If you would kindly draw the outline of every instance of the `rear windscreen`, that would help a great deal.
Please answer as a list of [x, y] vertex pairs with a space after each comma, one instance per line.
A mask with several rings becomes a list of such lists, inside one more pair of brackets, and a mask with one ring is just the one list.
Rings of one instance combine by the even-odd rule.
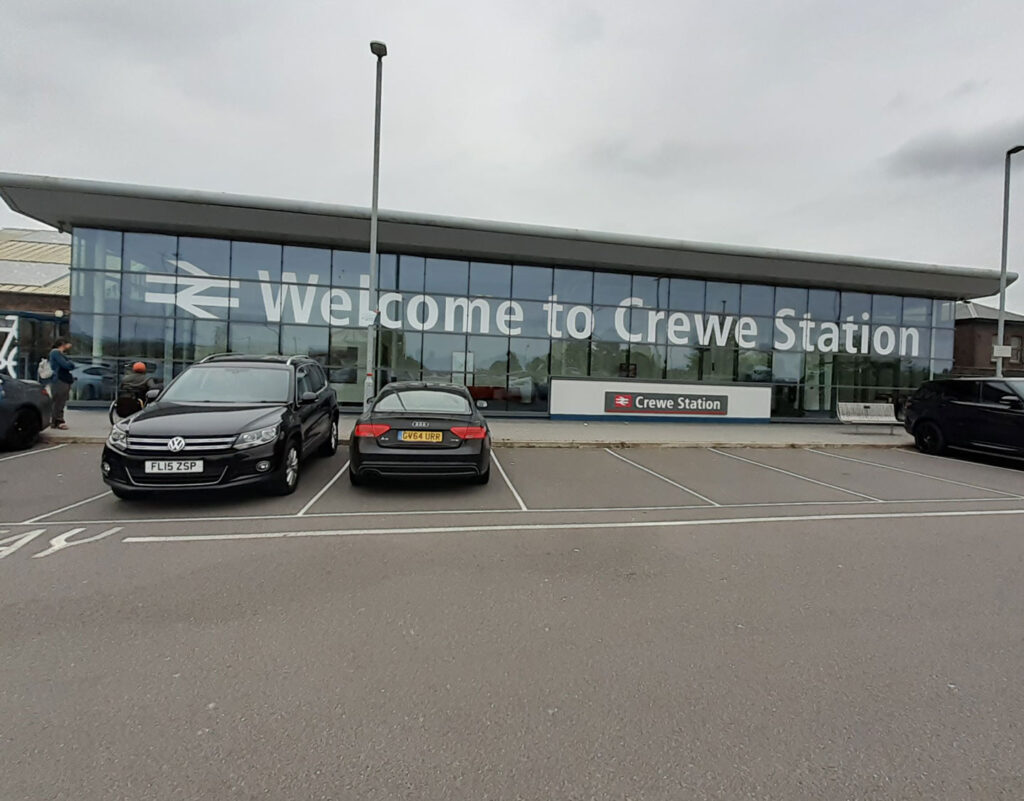
[[378, 401], [374, 408], [374, 412], [403, 412], [426, 413], [470, 414], [471, 410], [469, 402], [465, 397], [451, 392], [426, 390], [408, 390], [387, 394]]

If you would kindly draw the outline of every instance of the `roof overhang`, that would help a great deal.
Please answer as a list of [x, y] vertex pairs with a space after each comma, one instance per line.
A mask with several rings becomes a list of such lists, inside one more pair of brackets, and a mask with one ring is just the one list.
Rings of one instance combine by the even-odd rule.
[[[734, 246], [427, 215], [392, 211], [379, 211], [378, 243], [381, 251], [536, 264], [548, 264], [657, 274], [960, 299], [984, 297], [999, 293], [999, 272], [992, 270]], [[369, 209], [328, 204], [29, 175], [0, 173], [0, 195], [12, 210], [66, 232], [77, 226], [255, 240], [369, 250]]]

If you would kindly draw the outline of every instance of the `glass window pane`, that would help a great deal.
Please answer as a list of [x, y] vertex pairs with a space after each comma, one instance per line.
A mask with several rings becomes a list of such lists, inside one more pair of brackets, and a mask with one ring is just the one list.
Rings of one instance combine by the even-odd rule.
[[73, 361], [79, 359], [90, 359], [94, 362], [116, 356], [118, 351], [118, 341], [119, 319], [116, 315], [103, 316], [84, 314], [72, 314], [69, 323], [69, 334], [72, 344], [70, 357]]
[[775, 311], [774, 298], [775, 291], [773, 287], [754, 284], [744, 284], [741, 288], [741, 296], [740, 313], [746, 315], [773, 316]]
[[236, 286], [231, 289], [232, 306], [229, 311], [230, 320], [243, 320], [264, 322], [268, 321], [267, 305], [265, 299], [270, 301], [269, 305], [273, 311], [276, 307], [276, 303], [281, 300], [282, 290], [281, 284], [277, 282], [269, 283], [261, 283], [250, 281], [238, 281]]
[[668, 351], [667, 370], [666, 377], [671, 380], [686, 381], [697, 381], [700, 377], [701, 352], [698, 348], [683, 346], [669, 346]]
[[189, 318], [176, 320], [175, 325], [174, 350], [174, 359], [186, 362], [194, 362], [214, 353], [222, 353], [228, 351], [227, 322], [216, 320]]
[[176, 237], [164, 235], [127, 233], [124, 237], [123, 271], [147, 273], [158, 273], [172, 275], [176, 272], [177, 241]]
[[[397, 289], [398, 262], [398, 256], [391, 254], [379, 254], [378, 259], [378, 285], [380, 289]], [[367, 276], [369, 276], [368, 256], [367, 258]]]
[[149, 315], [163, 317], [174, 317], [177, 308], [173, 301], [176, 291], [176, 277], [168, 274], [123, 273], [121, 284], [121, 313], [127, 315]]
[[73, 232], [72, 247], [72, 267], [81, 270], [95, 270], [120, 271], [123, 242], [123, 237], [120, 232], [83, 228], [75, 228]]
[[934, 302], [933, 321], [933, 326], [945, 328], [952, 328], [955, 323], [955, 301], [950, 301], [937, 300]]
[[659, 380], [664, 377], [666, 365], [666, 345], [642, 345], [634, 344], [629, 347], [629, 375], [633, 377]]
[[592, 304], [593, 288], [593, 272], [589, 270], [565, 269], [560, 268], [554, 270], [554, 278], [553, 293], [558, 296], [559, 302], [588, 305]]
[[570, 377], [587, 376], [589, 372], [589, 342], [584, 340], [556, 340], [551, 342], [551, 363], [550, 372], [551, 376], [563, 376]]
[[405, 292], [420, 293], [424, 292], [425, 268], [425, 259], [422, 257], [401, 255], [398, 260], [398, 290]]
[[173, 358], [174, 328], [175, 322], [172, 317], [161, 318], [157, 317], [137, 317], [121, 316], [119, 355], [125, 357], [135, 357], [163, 359], [170, 363]]
[[[742, 348], [767, 351], [772, 350], [775, 336], [775, 318], [753, 318], [753, 324], [742, 321], [746, 318], [737, 319], [731, 332], [730, 341], [734, 341]], [[749, 330], [753, 327], [757, 329], [753, 333]], [[744, 342], [739, 342], [740, 333]], [[793, 326], [799, 336], [799, 329]], [[791, 325], [791, 320], [786, 322]]]
[[669, 304], [673, 310], [686, 311], [703, 311], [705, 307], [705, 298], [706, 286], [704, 281], [698, 280], [671, 278]]
[[771, 362], [772, 370], [772, 380], [778, 383], [799, 383], [804, 373], [804, 354], [799, 352], [783, 351], [775, 351]]
[[228, 278], [230, 270], [230, 241], [224, 240], [189, 237], [180, 237], [178, 243], [178, 254], [177, 259], [178, 273], [182, 275], [208, 275]]
[[70, 299], [72, 318], [78, 314], [99, 314], [103, 313], [116, 314], [120, 312], [121, 273], [103, 272], [92, 272], [72, 270], [70, 278]]
[[536, 302], [523, 302], [519, 304], [523, 311], [523, 319], [520, 323], [510, 324], [509, 329], [514, 331], [518, 326], [521, 330], [520, 336], [547, 337], [547, 314], [543, 308], [544, 303]]
[[[332, 254], [331, 284], [336, 287], [360, 287], [360, 277], [369, 275], [369, 254], [354, 251], [334, 250]], [[378, 260], [379, 277], [383, 280], [383, 273], [382, 264], [384, 257], [380, 256]], [[381, 287], [388, 286], [381, 279]], [[393, 288], [393, 284], [387, 287]]]
[[632, 284], [631, 277], [625, 274], [594, 272], [594, 296], [593, 303], [615, 306], [631, 295]]
[[280, 353], [279, 341], [280, 327], [276, 325], [238, 323], [232, 322], [229, 327], [229, 349], [234, 352], [253, 355], [266, 354], [276, 354]]
[[536, 383], [547, 383], [550, 340], [537, 338], [512, 337], [509, 341], [510, 354], [509, 359], [509, 374], [525, 373], [530, 375]]
[[394, 381], [420, 380], [422, 368], [422, 334], [413, 332], [386, 330], [381, 333], [379, 353], [379, 372], [382, 385]]
[[231, 243], [231, 274], [233, 278], [245, 280], [258, 280], [281, 281], [282, 246], [258, 243], [236, 241]]
[[549, 268], [514, 265], [513, 270], [512, 299], [533, 299], [546, 300], [552, 293], [553, 270]]
[[471, 373], [470, 380], [474, 383], [485, 383], [496, 376], [503, 376], [509, 372], [508, 341], [507, 337], [469, 336], [467, 343], [467, 352], [466, 371]]
[[713, 282], [708, 281], [706, 287], [706, 293], [705, 310], [710, 313], [721, 314], [739, 314], [740, 285], [731, 283]]
[[738, 368], [738, 353], [735, 348], [726, 346], [711, 346], [705, 352], [703, 362], [703, 381], [717, 381], [730, 382], [736, 380]]
[[641, 298], [645, 307], [656, 308], [668, 308], [669, 279], [651, 276], [643, 276], [633, 275], [631, 296]]
[[596, 307], [594, 311], [595, 327], [594, 325], [593, 340], [616, 341], [621, 339], [617, 333], [615, 324], [616, 314], [621, 314], [623, 318], [622, 323], [628, 327], [631, 322], [631, 310], [627, 308], [621, 311], [617, 308], [609, 307]]
[[464, 384], [467, 358], [466, 349], [466, 337], [462, 335], [448, 334], [428, 334], [423, 335], [423, 380], [448, 382]]
[[[870, 319], [871, 305], [871, 296], [865, 293], [849, 292], [845, 291], [841, 293], [841, 316], [843, 320], [853, 316], [854, 321], [859, 322], [866, 319]], [[867, 318], [861, 316], [866, 314]]]
[[932, 342], [933, 346], [930, 354], [933, 359], [937, 359], [944, 360], [953, 358], [954, 331], [947, 329], [934, 329], [932, 333]]
[[874, 295], [872, 299], [872, 305], [871, 318], [873, 323], [899, 323], [901, 320], [902, 298], [890, 295]]
[[284, 246], [283, 251], [283, 280], [285, 272], [296, 275], [294, 281], [301, 285], [311, 284], [315, 282], [317, 286], [326, 286], [330, 284], [332, 272], [331, 259], [331, 251], [326, 249], [294, 246]]
[[425, 291], [429, 294], [443, 294], [463, 297], [468, 293], [469, 274], [469, 262], [444, 259], [428, 258], [425, 263]]
[[808, 297], [808, 290], [804, 289], [789, 287], [775, 287], [775, 315], [781, 310], [789, 309], [793, 311], [796, 317], [800, 317], [807, 311]]
[[493, 297], [505, 299], [510, 297], [512, 267], [506, 264], [479, 262], [471, 262], [470, 271], [469, 296], [474, 297]]
[[740, 350], [738, 354], [738, 380], [744, 382], [755, 382], [759, 383], [772, 382], [772, 368], [771, 364], [772, 356], [771, 352]]
[[590, 375], [596, 377], [628, 377], [630, 369], [628, 359], [628, 346], [618, 342], [607, 342], [593, 341], [591, 348], [591, 360]]
[[928, 299], [911, 297], [903, 298], [903, 303], [902, 318], [904, 323], [908, 325], [929, 325], [931, 321], [932, 305], [932, 301]]
[[810, 289], [808, 296], [808, 310], [811, 314], [812, 319], [819, 321], [834, 321], [839, 319], [839, 292], [832, 290]]
[[325, 327], [296, 325], [282, 325], [281, 330], [281, 353], [289, 355], [308, 355], [324, 365], [328, 362], [329, 340], [329, 329]]
[[[330, 333], [330, 344], [328, 362], [328, 378], [338, 394], [339, 400], [343, 399], [347, 402], [354, 402], [361, 398], [363, 371], [365, 367], [364, 357], [367, 341], [366, 333], [363, 329], [341, 328], [331, 328]], [[350, 387], [358, 385], [358, 392], [352, 392]]]

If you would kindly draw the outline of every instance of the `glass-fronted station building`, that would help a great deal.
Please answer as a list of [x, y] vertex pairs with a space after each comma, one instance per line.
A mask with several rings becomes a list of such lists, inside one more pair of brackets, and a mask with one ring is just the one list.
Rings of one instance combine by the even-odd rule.
[[[898, 400], [924, 380], [952, 369], [954, 302], [998, 292], [998, 271], [723, 246], [381, 211], [379, 230], [379, 369], [382, 380], [419, 379], [463, 383], [495, 413], [547, 415], [552, 378], [714, 386], [770, 386], [772, 418], [831, 417], [837, 401]], [[74, 357], [119, 370], [140, 359], [166, 380], [209, 353], [220, 352], [311, 354], [326, 367], [343, 404], [360, 407], [368, 325], [375, 319], [370, 302], [367, 209], [21, 175], [0, 175], [0, 195], [13, 210], [73, 234], [70, 318]]]

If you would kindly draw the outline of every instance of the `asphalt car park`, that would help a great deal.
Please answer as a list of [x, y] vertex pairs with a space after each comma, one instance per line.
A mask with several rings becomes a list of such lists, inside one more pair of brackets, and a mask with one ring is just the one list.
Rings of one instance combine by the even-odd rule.
[[1015, 737], [1024, 709], [1017, 673], [1024, 654], [1019, 566], [1024, 562], [1024, 470], [1009, 462], [923, 455], [905, 448], [495, 448], [491, 482], [388, 482], [351, 487], [344, 455], [306, 461], [298, 490], [281, 498], [254, 491], [115, 499], [98, 476], [98, 445], [51, 445], [0, 458], [0, 716], [5, 722], [6, 789], [12, 798], [195, 797], [368, 797], [487, 798], [1020, 798], [1024, 787]]

